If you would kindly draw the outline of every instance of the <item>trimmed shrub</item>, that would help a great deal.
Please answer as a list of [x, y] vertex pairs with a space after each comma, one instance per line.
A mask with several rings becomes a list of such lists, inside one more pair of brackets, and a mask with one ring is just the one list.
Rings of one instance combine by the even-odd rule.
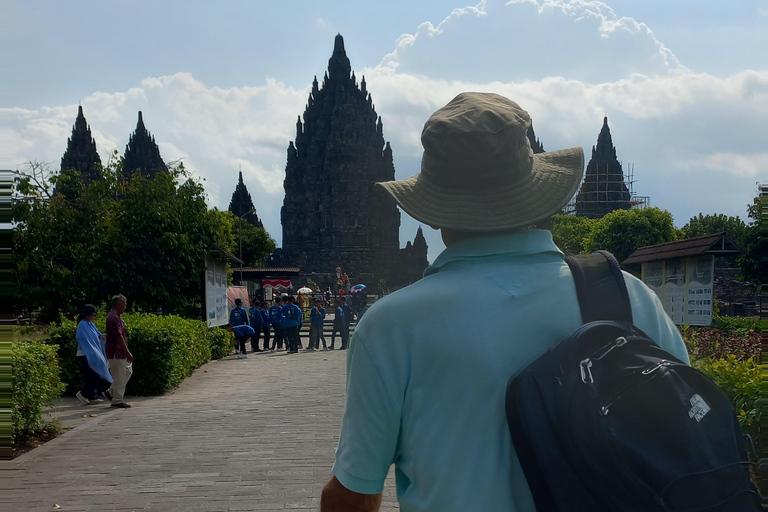
[[211, 328], [208, 337], [210, 341], [211, 351], [211, 359], [221, 359], [231, 352], [234, 345], [234, 337], [233, 333], [229, 333], [226, 329], [220, 328]]
[[760, 396], [760, 370], [755, 360], [751, 358], [744, 360], [739, 360], [735, 355], [730, 355], [722, 359], [703, 359], [693, 362], [693, 366], [710, 376], [732, 401], [740, 423], [744, 432], [752, 435], [753, 439], [757, 438], [756, 434], [760, 419], [760, 414], [756, 404]]
[[[233, 345], [232, 334], [217, 328], [209, 329], [203, 321], [185, 319], [175, 316], [158, 316], [146, 314], [122, 314], [127, 326], [129, 348], [134, 357], [133, 374], [127, 386], [127, 393], [138, 395], [152, 395], [161, 394], [175, 387], [187, 376], [215, 356], [219, 358], [227, 354]], [[65, 319], [60, 326], [52, 328], [50, 334], [51, 343], [58, 345], [62, 379], [67, 385], [67, 392], [74, 393], [82, 383], [82, 376], [76, 357], [77, 343], [75, 338], [76, 324]], [[105, 317], [96, 318], [96, 325], [103, 333], [105, 329]]]
[[759, 318], [755, 317], [736, 317], [722, 316], [715, 314], [712, 323], [710, 327], [714, 329], [720, 329], [724, 331], [737, 331], [746, 333], [748, 331], [760, 332], [760, 327]]
[[56, 349], [40, 341], [14, 340], [12, 347], [12, 377], [11, 381], [12, 403], [11, 419], [12, 423], [14, 444], [26, 441], [31, 435], [36, 433], [44, 426], [43, 415], [44, 409], [52, 404], [53, 400], [58, 398], [64, 387], [60, 381], [58, 361]]
[[697, 328], [684, 326], [680, 329], [688, 350], [691, 360], [708, 359], [721, 359], [733, 356], [739, 360], [753, 359], [758, 360], [761, 347], [759, 332], [738, 329], [729, 331], [709, 328]]

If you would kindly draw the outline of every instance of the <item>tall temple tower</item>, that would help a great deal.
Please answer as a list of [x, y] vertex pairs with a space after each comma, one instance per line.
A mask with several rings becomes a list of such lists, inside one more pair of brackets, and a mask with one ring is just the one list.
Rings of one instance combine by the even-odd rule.
[[[307, 273], [331, 273], [337, 265], [358, 279], [376, 280], [383, 278], [391, 282], [417, 280], [424, 268], [402, 265], [405, 253], [399, 249], [400, 214], [395, 203], [386, 193], [374, 186], [374, 182], [394, 180], [395, 174], [391, 145], [384, 140], [382, 119], [376, 113], [364, 77], [358, 84], [345, 51], [343, 37], [337, 34], [328, 67], [321, 86], [315, 77], [304, 114], [297, 120], [295, 141], [288, 144], [285, 182], [285, 198], [281, 213], [283, 232], [282, 248], [273, 255], [272, 263], [299, 267]], [[426, 266], [426, 243], [418, 246]]]
[[596, 144], [592, 149], [592, 155], [587, 167], [584, 180], [575, 200], [575, 215], [591, 218], [601, 218], [614, 210], [631, 208], [631, 195], [625, 182], [622, 167], [617, 158], [608, 123], [606, 116]]
[[91, 182], [101, 179], [101, 161], [97, 151], [95, 142], [92, 137], [90, 129], [84, 116], [82, 106], [78, 106], [78, 114], [73, 128], [71, 137], [68, 139], [67, 148], [61, 160], [61, 171], [70, 169], [74, 169], [80, 172], [86, 185]]
[[242, 217], [247, 222], [257, 228], [263, 228], [263, 224], [259, 218], [255, 211], [255, 207], [250, 194], [247, 189], [243, 181], [242, 172], [239, 172], [239, 178], [238, 183], [233, 193], [229, 207], [229, 211], [238, 217]]
[[168, 168], [163, 161], [160, 155], [159, 149], [154, 139], [147, 130], [144, 124], [141, 110], [138, 113], [138, 120], [135, 132], [131, 135], [123, 159], [123, 174], [126, 178], [130, 178], [136, 169], [140, 169], [142, 175], [152, 178], [159, 172], [168, 172]]

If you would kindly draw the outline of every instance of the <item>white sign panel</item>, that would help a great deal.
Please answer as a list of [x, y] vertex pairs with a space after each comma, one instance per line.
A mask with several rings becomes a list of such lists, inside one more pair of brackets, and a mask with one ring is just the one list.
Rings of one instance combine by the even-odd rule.
[[705, 326], [710, 325], [712, 320], [713, 290], [714, 256], [703, 256], [695, 258], [689, 258], [687, 262], [687, 298], [685, 316], [685, 321], [686, 325]]
[[209, 327], [226, 325], [228, 320], [227, 315], [228, 311], [227, 302], [227, 267], [225, 263], [209, 256], [206, 259], [206, 281], [205, 286], [206, 308], [206, 319]]
[[643, 281], [658, 295], [666, 312], [677, 325], [710, 326], [712, 319], [714, 260], [712, 254], [698, 257], [674, 259], [661, 262], [643, 263], [642, 268]]

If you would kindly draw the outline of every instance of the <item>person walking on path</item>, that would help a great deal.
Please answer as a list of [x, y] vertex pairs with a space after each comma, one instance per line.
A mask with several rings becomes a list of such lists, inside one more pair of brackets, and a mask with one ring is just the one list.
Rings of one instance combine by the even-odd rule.
[[254, 329], [254, 333], [251, 337], [251, 342], [252, 352], [259, 352], [263, 351], [259, 347], [259, 342], [261, 331], [261, 313], [259, 308], [260, 302], [255, 299], [251, 300], [251, 305], [248, 312], [249, 324]]
[[260, 328], [264, 335], [264, 351], [274, 350], [274, 345], [270, 345], [270, 326], [268, 305], [266, 300], [261, 303], [261, 308], [259, 311], [260, 324]]
[[342, 326], [341, 336], [341, 340], [342, 344], [340, 348], [341, 350], [345, 350], [348, 348], [349, 340], [350, 325], [353, 318], [353, 314], [347, 302], [346, 297], [341, 297], [341, 306], [343, 310], [344, 314], [344, 322]]
[[299, 330], [302, 324], [302, 313], [299, 307], [295, 304], [295, 300], [293, 296], [288, 296], [286, 299], [287, 304], [283, 308], [283, 315], [284, 321], [283, 325], [289, 346], [289, 353], [298, 353], [299, 346], [300, 342], [299, 337]]
[[319, 342], [322, 338], [323, 349], [327, 349], [327, 345], [323, 332], [323, 327], [326, 311], [322, 304], [321, 298], [315, 299], [313, 307], [310, 314], [310, 335], [309, 350], [319, 350]]
[[336, 306], [333, 323], [333, 329], [332, 331], [330, 349], [334, 351], [335, 345], [335, 338], [337, 333], [339, 334], [342, 340], [342, 347], [345, 347], [343, 331], [346, 324], [344, 310], [342, 306], [342, 301], [343, 297], [334, 300]]
[[[358, 324], [348, 352], [345, 408], [332, 478], [321, 493], [321, 511], [346, 510], [373, 512], [379, 510], [384, 482], [392, 463], [396, 465], [398, 501], [402, 512], [443, 511], [481, 511], [531, 512], [537, 510], [509, 434], [504, 406], [507, 381], [582, 325], [582, 318], [572, 275], [549, 231], [528, 228], [562, 210], [578, 188], [585, 163], [581, 147], [533, 155], [526, 132], [531, 125], [529, 114], [507, 98], [491, 93], [462, 93], [428, 119], [420, 136], [424, 149], [420, 173], [404, 180], [379, 183], [408, 215], [440, 231], [446, 247], [416, 283], [376, 301]], [[688, 358], [681, 336], [654, 293], [637, 278], [624, 273], [635, 324], [666, 351], [687, 362]], [[455, 290], [471, 290], [479, 283], [494, 283], [484, 289], [483, 323], [479, 326], [474, 315], [456, 315], [465, 308], [465, 298]], [[467, 350], [467, 332], [482, 342]]]
[[274, 331], [274, 338], [273, 347], [276, 347], [277, 352], [283, 350], [283, 342], [285, 338], [284, 330], [282, 326], [283, 322], [282, 311], [283, 313], [282, 304], [282, 300], [279, 296], [275, 298], [274, 305], [269, 308], [269, 321]]
[[249, 325], [248, 316], [247, 312], [242, 306], [242, 300], [238, 297], [235, 301], [235, 307], [230, 311], [229, 322], [232, 326], [243, 325]]
[[76, 398], [87, 405], [100, 400], [101, 394], [107, 390], [113, 381], [113, 377], [110, 373], [104, 348], [105, 338], [103, 334], [99, 332], [93, 322], [97, 315], [97, 310], [92, 304], [86, 304], [79, 314], [76, 334], [77, 344], [77, 357], [83, 372], [84, 382], [81, 390], [76, 393]]
[[231, 324], [227, 324], [226, 328], [229, 332], [233, 332], [239, 349], [238, 359], [242, 359], [247, 358], [246, 342], [253, 336], [255, 331], [251, 326], [245, 325], [232, 326]]
[[106, 319], [106, 335], [105, 352], [113, 381], [111, 386], [103, 395], [111, 401], [112, 407], [123, 408], [129, 408], [132, 406], [124, 401], [124, 397], [126, 386], [132, 375], [132, 365], [134, 358], [128, 347], [126, 325], [121, 316], [127, 306], [127, 298], [122, 295], [117, 295], [112, 298], [110, 311]]

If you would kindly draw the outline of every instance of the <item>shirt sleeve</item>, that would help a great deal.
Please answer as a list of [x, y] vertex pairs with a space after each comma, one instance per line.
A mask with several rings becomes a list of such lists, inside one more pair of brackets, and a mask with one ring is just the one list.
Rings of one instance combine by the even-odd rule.
[[625, 271], [624, 276], [632, 307], [633, 323], [644, 332], [663, 349], [687, 364], [690, 364], [687, 348], [677, 327], [669, 316], [664, 310], [660, 300], [657, 295], [640, 280]]
[[377, 494], [382, 492], [389, 468], [394, 461], [398, 440], [401, 411], [401, 401], [394, 400], [386, 383], [371, 357], [363, 341], [356, 335], [349, 348], [347, 368], [346, 401], [339, 444], [337, 450], [333, 473], [345, 488], [361, 494]]

